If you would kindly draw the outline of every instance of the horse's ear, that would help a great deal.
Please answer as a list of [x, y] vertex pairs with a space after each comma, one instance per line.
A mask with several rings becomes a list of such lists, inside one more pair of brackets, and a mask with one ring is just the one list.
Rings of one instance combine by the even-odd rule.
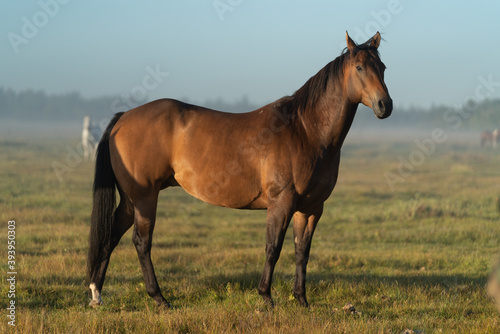
[[380, 33], [377, 30], [377, 32], [371, 39], [371, 41], [370, 46], [376, 48], [377, 50], [380, 44], [381, 38], [381, 37]]
[[355, 42], [352, 40], [348, 34], [347, 30], [346, 32], [346, 37], [347, 47], [350, 53], [353, 54], [355, 53], [356, 47], [357, 46]]

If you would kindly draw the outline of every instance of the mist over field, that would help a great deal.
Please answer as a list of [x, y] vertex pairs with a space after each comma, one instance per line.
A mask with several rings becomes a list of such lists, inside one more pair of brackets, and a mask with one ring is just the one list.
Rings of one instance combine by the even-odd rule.
[[[144, 100], [125, 103], [123, 97], [118, 96], [114, 97], [86, 98], [77, 93], [54, 95], [49, 95], [41, 91], [25, 91], [17, 92], [11, 89], [0, 88], [0, 136], [43, 135], [56, 134], [71, 137], [80, 138], [83, 117], [88, 115], [96, 126], [103, 130], [115, 112], [127, 111], [129, 107], [136, 107], [149, 101]], [[399, 108], [396, 103], [393, 113], [387, 120], [377, 120], [370, 108], [360, 105], [347, 140], [367, 139], [371, 136], [391, 140], [414, 140], [415, 137], [428, 135], [434, 128], [442, 128], [450, 137], [459, 142], [475, 143], [479, 144], [479, 136], [481, 132], [487, 130], [491, 131], [500, 125], [500, 99], [482, 101], [469, 105], [466, 100], [463, 105], [449, 106], [444, 105], [427, 108]], [[238, 113], [251, 111], [273, 101], [257, 103], [244, 96], [233, 102], [225, 102], [222, 98], [204, 101], [192, 101], [189, 97], [181, 98], [182, 101], [222, 111]]]

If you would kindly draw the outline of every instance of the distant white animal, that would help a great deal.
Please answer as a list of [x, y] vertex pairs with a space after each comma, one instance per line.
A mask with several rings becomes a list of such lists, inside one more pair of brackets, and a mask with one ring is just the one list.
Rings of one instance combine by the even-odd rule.
[[495, 130], [491, 132], [489, 131], [485, 131], [481, 133], [481, 147], [483, 147], [491, 143], [492, 147], [495, 148], [497, 147], [497, 144], [500, 140], [500, 135], [499, 130], [497, 127]]
[[84, 160], [94, 160], [98, 142], [99, 138], [96, 138], [94, 126], [93, 128], [91, 121], [90, 116], [85, 116], [83, 120], [82, 143], [84, 155]]

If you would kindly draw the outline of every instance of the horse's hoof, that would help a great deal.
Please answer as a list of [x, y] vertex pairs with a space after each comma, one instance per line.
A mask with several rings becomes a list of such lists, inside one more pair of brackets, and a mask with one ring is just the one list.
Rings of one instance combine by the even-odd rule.
[[162, 297], [161, 299], [157, 300], [156, 301], [157, 305], [159, 309], [172, 309], [172, 305], [165, 299]]
[[305, 300], [299, 299], [298, 301], [300, 306], [305, 307], [303, 308], [307, 308], [309, 307], [309, 303], [304, 299]]
[[305, 297], [294, 293], [295, 294], [293, 294], [295, 301], [296, 299], [300, 306], [307, 308], [309, 307], [309, 303], [308, 303], [306, 298]]
[[273, 299], [269, 296], [262, 295], [262, 297], [264, 301], [265, 305], [272, 309], [273, 309], [275, 305]]
[[171, 304], [170, 303], [165, 301], [166, 302], [158, 304], [158, 307], [161, 309], [171, 309], [173, 308]]
[[89, 304], [89, 306], [93, 308], [97, 308], [103, 305], [102, 301], [100, 301], [92, 300]]

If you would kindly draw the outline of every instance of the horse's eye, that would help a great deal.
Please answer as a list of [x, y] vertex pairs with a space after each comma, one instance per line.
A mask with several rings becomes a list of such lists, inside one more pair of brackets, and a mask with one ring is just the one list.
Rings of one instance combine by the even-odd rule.
[[362, 71], [362, 67], [360, 66], [358, 66], [356, 67], [357, 71]]

